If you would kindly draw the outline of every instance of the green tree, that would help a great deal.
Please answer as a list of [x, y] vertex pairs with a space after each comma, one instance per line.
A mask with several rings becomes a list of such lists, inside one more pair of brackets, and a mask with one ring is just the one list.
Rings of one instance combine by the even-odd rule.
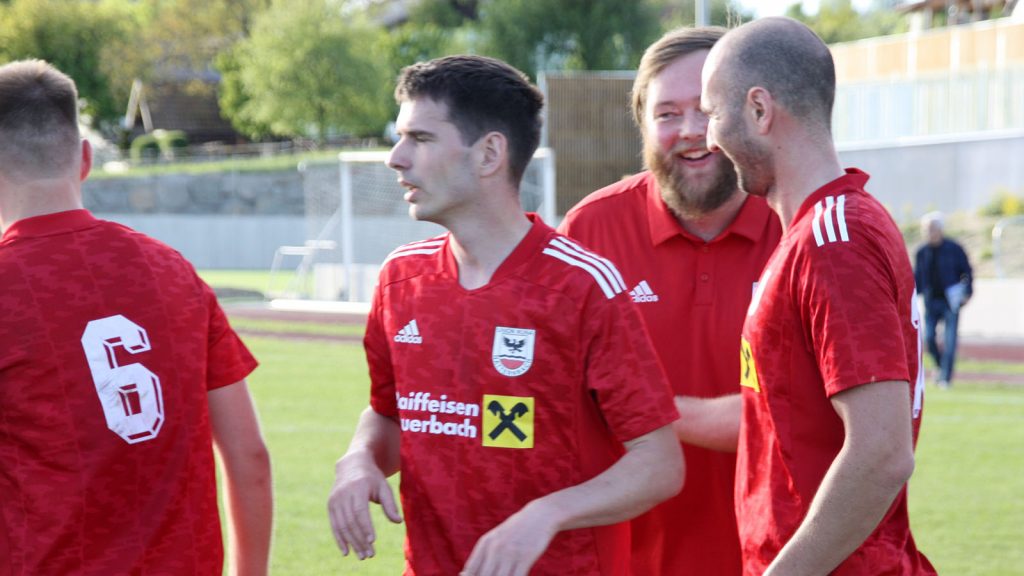
[[387, 31], [389, 32], [381, 38], [380, 51], [386, 63], [389, 74], [393, 77], [403, 67], [413, 63], [463, 51], [458, 39], [466, 27], [446, 28], [429, 22], [423, 23], [411, 21]]
[[257, 140], [262, 140], [275, 135], [269, 122], [261, 122], [240, 111], [248, 105], [250, 99], [243, 84], [239, 59], [242, 44], [222, 51], [215, 59], [214, 66], [220, 72], [221, 80], [218, 92], [218, 103], [220, 108], [230, 120], [234, 129], [250, 138]]
[[[696, 15], [696, 2], [692, 0], [679, 1], [675, 0], [655, 0], [661, 16], [660, 20], [666, 24], [666, 30], [681, 26], [691, 26], [695, 23]], [[710, 24], [727, 27], [734, 27], [753, 19], [753, 14], [732, 0], [710, 0]]]
[[254, 127], [269, 127], [275, 134], [290, 136], [311, 135], [321, 140], [334, 133], [365, 135], [379, 134], [390, 117], [391, 105], [386, 68], [374, 50], [381, 45], [382, 31], [369, 25], [331, 0], [279, 0], [255, 19], [251, 36], [239, 43], [233, 56], [237, 61], [222, 68], [225, 83], [238, 92], [231, 101], [221, 100], [222, 111], [237, 128], [259, 136]]
[[906, 28], [905, 18], [894, 11], [885, 0], [873, 4], [871, 8], [864, 13], [858, 12], [853, 6], [851, 0], [821, 0], [817, 14], [809, 15], [804, 12], [800, 3], [795, 3], [787, 9], [786, 15], [805, 23], [813, 30], [828, 44], [855, 40], [904, 32]]
[[409, 7], [408, 22], [416, 24], [432, 24], [442, 28], [454, 29], [478, 20], [478, 0], [420, 0]]
[[269, 0], [109, 0], [131, 5], [134, 12], [134, 24], [139, 33], [121, 41], [117, 47], [120, 57], [111, 74], [121, 84], [129, 86], [135, 78], [149, 82], [172, 78], [197, 78], [187, 84], [188, 89], [195, 91], [213, 90], [213, 84], [199, 81], [199, 76], [214, 69], [213, 63], [218, 54], [231, 48], [234, 44], [248, 35], [255, 17], [269, 6]]
[[660, 34], [657, 6], [649, 0], [624, 1], [618, 0], [481, 0], [479, 5], [480, 15], [480, 28], [487, 52], [505, 60], [524, 71], [535, 74], [545, 68], [557, 68], [590, 70], [634, 68], [646, 46]]
[[84, 112], [94, 118], [99, 125], [112, 125], [123, 112], [122, 102], [126, 100], [130, 85], [120, 85], [111, 78], [105, 62], [116, 58], [116, 52], [111, 49], [131, 34], [130, 11], [126, 5], [114, 2], [85, 3], [56, 0], [14, 0], [0, 5], [0, 62], [29, 58], [44, 59], [60, 69], [75, 80], [81, 97], [85, 103]]

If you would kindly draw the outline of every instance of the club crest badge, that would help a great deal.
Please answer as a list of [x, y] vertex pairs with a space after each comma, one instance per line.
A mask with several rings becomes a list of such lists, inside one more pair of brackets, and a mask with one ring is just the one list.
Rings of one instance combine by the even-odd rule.
[[534, 355], [535, 330], [504, 327], [496, 327], [492, 351], [492, 361], [496, 370], [503, 375], [511, 377], [517, 377], [528, 371], [532, 364]]

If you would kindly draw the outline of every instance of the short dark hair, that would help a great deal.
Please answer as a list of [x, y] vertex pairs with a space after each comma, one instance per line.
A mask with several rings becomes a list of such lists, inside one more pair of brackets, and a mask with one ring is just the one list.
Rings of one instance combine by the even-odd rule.
[[447, 106], [449, 119], [457, 128], [464, 143], [468, 145], [474, 143], [487, 132], [496, 131], [505, 135], [509, 144], [509, 166], [513, 184], [518, 185], [524, 172], [539, 144], [542, 124], [543, 95], [522, 72], [497, 59], [472, 55], [459, 55], [439, 58], [405, 67], [400, 74], [395, 92], [396, 101], [401, 102], [424, 97]]
[[56, 174], [74, 165], [80, 141], [78, 122], [78, 94], [73, 80], [43, 60], [22, 60], [0, 66], [0, 172], [15, 178], [31, 178]]
[[835, 95], [836, 79], [833, 58], [827, 46], [812, 30], [802, 23], [788, 18], [776, 17], [756, 20], [730, 32], [730, 47], [734, 52], [730, 53], [729, 91], [743, 95], [753, 86], [762, 86], [791, 113], [805, 120], [819, 123], [831, 132], [831, 118]]
[[631, 92], [631, 103], [633, 118], [638, 127], [642, 128], [649, 85], [652, 79], [679, 58], [701, 50], [710, 50], [719, 39], [726, 33], [727, 29], [715, 25], [705, 27], [683, 27], [668, 32], [646, 49], [641, 59]]

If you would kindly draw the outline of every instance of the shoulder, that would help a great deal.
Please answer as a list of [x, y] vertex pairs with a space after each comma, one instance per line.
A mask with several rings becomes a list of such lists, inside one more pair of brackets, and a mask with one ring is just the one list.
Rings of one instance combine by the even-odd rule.
[[605, 214], [612, 215], [627, 207], [634, 206], [643, 206], [649, 188], [654, 182], [653, 176], [648, 172], [642, 172], [609, 185], [589, 194], [566, 213], [566, 221], [577, 221], [582, 218], [598, 217]]
[[547, 283], [571, 296], [582, 296], [584, 292], [598, 290], [607, 299], [612, 299], [627, 289], [619, 271], [611, 261], [590, 250], [578, 242], [560, 234], [552, 233], [544, 241], [541, 248], [541, 265], [534, 272], [543, 277]]
[[382, 284], [393, 282], [423, 273], [436, 268], [438, 260], [438, 253], [443, 249], [448, 237], [447, 233], [435, 237], [405, 244], [395, 249], [386, 257], [381, 266], [380, 279]]
[[949, 249], [957, 253], [962, 254], [966, 254], [966, 253], [962, 245], [958, 242], [949, 238], [945, 238], [944, 243]]
[[902, 236], [887, 210], [873, 196], [862, 190], [850, 188], [819, 198], [802, 218], [798, 241], [810, 250], [828, 254], [837, 250], [856, 249], [861, 247], [883, 245], [888, 248], [898, 240], [900, 246], [903, 247]]
[[138, 245], [145, 250], [158, 253], [163, 253], [181, 260], [186, 261], [185, 257], [176, 249], [160, 240], [122, 224], [108, 221], [101, 221], [101, 226], [106, 227], [106, 233], [109, 237], [120, 236], [127, 238]]

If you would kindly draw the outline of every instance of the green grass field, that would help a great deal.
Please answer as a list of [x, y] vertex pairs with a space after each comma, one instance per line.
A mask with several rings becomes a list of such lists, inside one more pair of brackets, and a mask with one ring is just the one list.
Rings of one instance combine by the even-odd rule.
[[[263, 364], [250, 379], [274, 462], [276, 506], [276, 520], [272, 567], [275, 574], [350, 574], [390, 576], [401, 573], [403, 527], [387, 523], [375, 509], [378, 557], [361, 562], [354, 557], [343, 558], [333, 542], [325, 510], [326, 497], [333, 480], [333, 463], [347, 445], [358, 416], [368, 401], [368, 382], [361, 348], [357, 345], [256, 338], [245, 339]], [[1024, 389], [958, 382], [953, 390], [928, 389], [923, 428], [917, 451], [917, 468], [910, 486], [911, 519], [919, 547], [932, 559], [941, 574], [993, 576], [1019, 574], [1024, 563], [1024, 548], [1021, 544], [1024, 522], [1024, 399]], [[978, 365], [991, 373], [1019, 373], [1020, 365], [989, 363]]]
[[380, 528], [378, 538], [379, 557], [362, 563], [354, 557], [342, 558], [330, 532], [326, 511], [326, 499], [333, 482], [333, 464], [347, 446], [359, 414], [368, 402], [368, 382], [362, 350], [360, 346], [247, 337], [246, 342], [262, 364], [249, 380], [259, 411], [264, 434], [273, 458], [275, 493], [275, 526], [272, 573], [285, 575], [352, 574], [396, 575], [401, 573], [403, 528], [386, 522], [375, 510], [376, 523]]

